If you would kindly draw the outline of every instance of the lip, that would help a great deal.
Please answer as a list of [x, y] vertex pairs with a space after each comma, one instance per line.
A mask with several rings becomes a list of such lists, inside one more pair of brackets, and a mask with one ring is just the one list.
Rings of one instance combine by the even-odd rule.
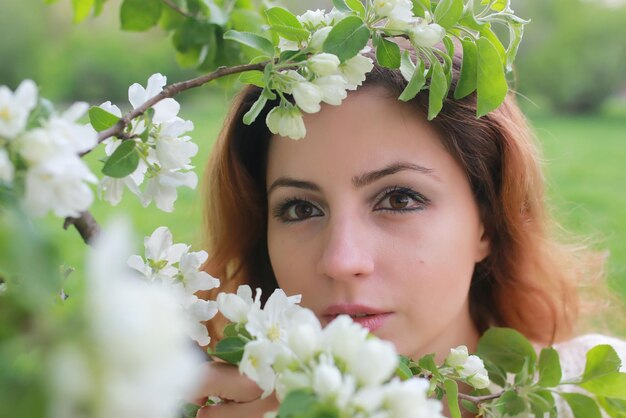
[[[322, 319], [328, 324], [338, 316], [341, 315], [346, 315], [351, 316], [353, 321], [368, 329], [371, 333], [382, 326], [392, 314], [391, 312], [361, 304], [336, 304], [330, 306], [322, 312]], [[365, 316], [354, 317], [357, 315], [367, 315]]]

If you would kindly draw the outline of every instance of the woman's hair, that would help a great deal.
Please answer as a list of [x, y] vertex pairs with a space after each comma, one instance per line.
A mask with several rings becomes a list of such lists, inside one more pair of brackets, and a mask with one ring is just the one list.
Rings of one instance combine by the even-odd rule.
[[[490, 242], [490, 254], [476, 266], [472, 279], [469, 298], [472, 319], [481, 333], [491, 326], [512, 327], [536, 342], [549, 343], [569, 337], [573, 333], [579, 309], [578, 288], [583, 280], [592, 280], [601, 276], [601, 265], [584, 246], [569, 246], [562, 244], [554, 237], [556, 229], [546, 210], [543, 178], [537, 146], [524, 117], [510, 94], [499, 108], [480, 118], [476, 118], [476, 94], [458, 100], [451, 98], [458, 80], [460, 57], [455, 57], [452, 85], [439, 115], [430, 122], [437, 130], [443, 144], [464, 170], [479, 207], [481, 218]], [[266, 114], [276, 103], [269, 103], [253, 124], [247, 126], [241, 121], [260, 93], [259, 87], [247, 87], [236, 99], [229, 116], [212, 152], [205, 176], [206, 228], [205, 233], [210, 258], [205, 267], [206, 271], [221, 279], [221, 286], [208, 296], [213, 297], [220, 291], [234, 292], [240, 284], [248, 284], [253, 288], [261, 288], [266, 298], [277, 286], [268, 255], [267, 242], [266, 161], [271, 134], [265, 123]], [[362, 87], [383, 86], [391, 97], [397, 98], [408, 84], [399, 71], [375, 66]], [[428, 112], [428, 91], [422, 91], [409, 103], [423, 118]], [[219, 319], [209, 322], [210, 333], [217, 337], [224, 322]]]

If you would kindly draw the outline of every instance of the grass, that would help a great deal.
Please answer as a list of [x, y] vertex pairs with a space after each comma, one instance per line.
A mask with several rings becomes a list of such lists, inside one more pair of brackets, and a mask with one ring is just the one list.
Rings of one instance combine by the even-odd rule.
[[[534, 116], [532, 121], [543, 147], [545, 159], [549, 201], [560, 223], [568, 229], [581, 236], [592, 237], [598, 250], [609, 250], [608, 270], [611, 288], [626, 301], [626, 192], [626, 170], [622, 167], [626, 157], [626, 118]], [[131, 219], [138, 238], [136, 243], [137, 253], [140, 253], [141, 237], [148, 235], [159, 225], [168, 225], [174, 234], [175, 242], [186, 242], [197, 248], [201, 242], [202, 206], [200, 192], [182, 188], [175, 206], [176, 210], [172, 213], [164, 213], [151, 206], [147, 209], [142, 208], [137, 199], [129, 193], [118, 207], [112, 208], [107, 204], [97, 200], [91, 209], [97, 220], [104, 225], [113, 217], [127, 216]], [[196, 127], [193, 136], [199, 147], [198, 155], [193, 161], [200, 179], [211, 145], [217, 136], [229, 100], [224, 95], [208, 94], [200, 99], [182, 106], [181, 116], [192, 120]], [[61, 255], [67, 263], [78, 268], [77, 272], [68, 279], [66, 289], [70, 293], [79, 290], [85, 247], [75, 230], [63, 231], [59, 220], [50, 217], [40, 223], [60, 244]], [[103, 154], [94, 153], [86, 159], [95, 171], [102, 166], [98, 160]]]

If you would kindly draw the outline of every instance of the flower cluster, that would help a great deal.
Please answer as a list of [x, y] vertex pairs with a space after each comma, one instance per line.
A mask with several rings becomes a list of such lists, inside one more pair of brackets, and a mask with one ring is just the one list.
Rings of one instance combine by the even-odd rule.
[[86, 113], [88, 107], [86, 103], [76, 103], [60, 115], [43, 103], [38, 104], [39, 100], [37, 87], [32, 80], [24, 80], [13, 93], [7, 86], [0, 86], [0, 184], [18, 190], [23, 194], [22, 205], [27, 212], [34, 216], [42, 216], [51, 211], [59, 217], [76, 216], [90, 206], [93, 200], [93, 194], [87, 183], [94, 183], [98, 180], [81, 159], [78, 155], [96, 146], [96, 135], [89, 125], [83, 125], [76, 122]]
[[200, 382], [203, 357], [187, 335], [190, 320], [179, 310], [185, 296], [174, 287], [161, 286], [141, 280], [124, 264], [129, 240], [127, 229], [118, 224], [99, 237], [89, 257], [85, 302], [86, 314], [84, 334], [80, 338], [64, 339], [51, 352], [47, 373], [51, 396], [49, 416], [53, 418], [76, 418], [88, 416], [95, 418], [169, 418], [176, 415], [181, 400], [190, 396]]
[[450, 367], [457, 376], [472, 386], [477, 389], [483, 389], [488, 387], [490, 383], [489, 376], [482, 360], [477, 355], [468, 355], [468, 350], [466, 346], [460, 346], [451, 349], [449, 354], [445, 361], [445, 365]]
[[128, 260], [128, 265], [140, 273], [147, 281], [160, 283], [178, 290], [184, 297], [180, 303], [192, 326], [189, 330], [189, 335], [201, 345], [207, 345], [210, 341], [207, 328], [201, 323], [214, 317], [217, 312], [217, 305], [215, 301], [207, 301], [199, 298], [194, 294], [199, 291], [214, 289], [219, 286], [219, 280], [200, 270], [201, 266], [207, 260], [208, 255], [205, 251], [191, 252], [190, 246], [181, 243], [173, 244], [173, 236], [167, 227], [158, 227], [151, 236], [144, 239], [145, 253], [145, 259], [137, 255], [132, 255]]
[[307, 135], [301, 112], [314, 113], [320, 111], [322, 102], [332, 105], [339, 105], [347, 96], [347, 91], [356, 89], [365, 80], [365, 76], [373, 67], [373, 61], [361, 53], [343, 62], [336, 55], [322, 51], [322, 46], [334, 24], [345, 15], [334, 9], [329, 14], [323, 10], [309, 11], [297, 17], [301, 24], [310, 32], [308, 40], [298, 43], [280, 38], [279, 46], [280, 52], [305, 50], [308, 55], [307, 60], [295, 69], [279, 71], [273, 74], [271, 84], [280, 92], [292, 95], [295, 102], [295, 106], [283, 98], [280, 105], [272, 109], [267, 115], [266, 123], [272, 133], [295, 139], [300, 139]]
[[340, 316], [323, 329], [313, 312], [297, 305], [299, 297], [288, 297], [279, 288], [269, 297], [264, 307], [260, 306], [260, 289], [253, 299], [250, 287], [244, 285], [239, 287], [237, 294], [219, 294], [217, 300], [218, 308], [223, 315], [235, 323], [228, 326], [239, 329], [239, 337], [246, 340], [243, 355], [239, 364], [240, 371], [258, 384], [264, 391], [265, 397], [275, 390], [280, 402], [288, 402], [290, 394], [298, 392], [305, 393], [314, 398], [317, 404], [338, 412], [340, 416], [363, 417], [441, 417], [442, 403], [426, 397], [430, 384], [425, 379], [415, 378], [403, 381], [393, 377], [399, 361], [393, 345], [369, 335], [367, 330], [354, 322], [347, 316]]
[[[140, 198], [142, 205], [146, 208], [153, 200], [159, 209], [170, 213], [177, 198], [177, 188], [183, 186], [194, 189], [197, 185], [198, 179], [196, 173], [192, 171], [191, 158], [197, 154], [198, 147], [186, 133], [194, 129], [193, 122], [178, 117], [180, 106], [173, 98], [167, 98], [160, 101], [152, 107], [153, 114], [151, 119], [135, 119], [129, 126], [126, 133], [129, 138], [124, 141], [132, 141], [136, 143], [134, 152], [138, 153], [139, 161], [133, 172], [120, 178], [105, 176], [100, 183], [99, 190], [102, 197], [112, 205], [116, 205], [120, 202], [125, 187]], [[161, 92], [166, 84], [166, 77], [158, 73], [149, 77], [146, 88], [136, 83], [129, 88], [128, 95], [130, 103], [135, 109]], [[123, 141], [115, 137], [105, 140], [105, 154], [110, 158]], [[121, 117], [120, 109], [108, 101], [99, 106], [107, 112], [117, 117]]]

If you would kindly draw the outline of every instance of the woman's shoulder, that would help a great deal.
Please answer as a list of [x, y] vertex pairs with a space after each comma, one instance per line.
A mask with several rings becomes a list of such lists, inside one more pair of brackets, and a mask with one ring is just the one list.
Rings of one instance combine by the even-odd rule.
[[586, 360], [586, 353], [595, 346], [608, 344], [613, 347], [622, 361], [622, 365], [620, 371], [626, 372], [626, 341], [618, 338], [602, 334], [587, 334], [554, 344], [554, 348], [558, 351], [561, 362], [562, 372], [565, 379], [573, 377], [580, 376], [584, 371]]

